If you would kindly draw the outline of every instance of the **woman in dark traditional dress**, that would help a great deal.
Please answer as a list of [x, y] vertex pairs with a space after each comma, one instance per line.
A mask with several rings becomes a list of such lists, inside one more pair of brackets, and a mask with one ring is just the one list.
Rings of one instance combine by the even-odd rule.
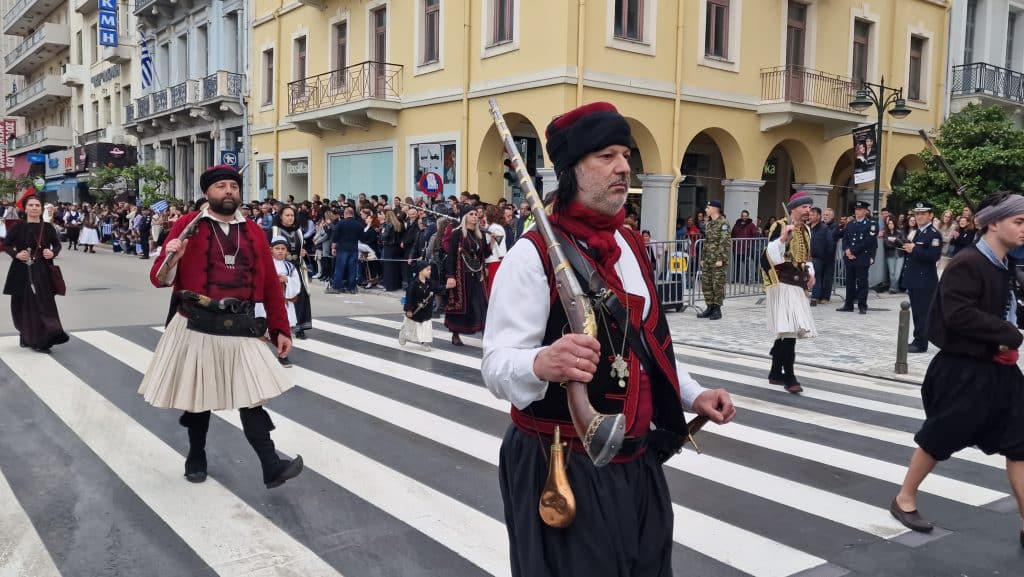
[[479, 228], [479, 222], [476, 212], [470, 210], [462, 219], [461, 225], [452, 232], [445, 261], [445, 274], [448, 297], [445, 314], [445, 326], [452, 332], [452, 345], [463, 346], [459, 333], [474, 333], [484, 330], [487, 308], [486, 295], [484, 286], [485, 268], [484, 261], [490, 251]]
[[312, 317], [310, 297], [308, 286], [308, 276], [304, 258], [306, 256], [304, 230], [298, 227], [295, 208], [288, 206], [284, 206], [275, 218], [273, 225], [269, 231], [269, 241], [278, 236], [286, 239], [289, 253], [288, 260], [299, 269], [301, 282], [301, 289], [294, 303], [297, 322], [294, 328], [296, 339], [307, 339], [305, 331], [312, 329]]
[[7, 233], [5, 250], [13, 259], [7, 277], [3, 293], [11, 296], [11, 308], [13, 323], [21, 335], [20, 345], [41, 352], [48, 352], [52, 346], [66, 342], [70, 339], [63, 329], [59, 317], [49, 267], [50, 263], [60, 252], [61, 244], [58, 234], [53, 225], [42, 221], [42, 205], [39, 199], [33, 196], [25, 200], [26, 218], [10, 228]]
[[382, 249], [382, 259], [383, 283], [385, 291], [394, 291], [402, 288], [401, 263], [403, 255], [400, 245], [404, 225], [391, 209], [386, 209], [385, 214], [385, 220], [382, 224], [380, 238]]

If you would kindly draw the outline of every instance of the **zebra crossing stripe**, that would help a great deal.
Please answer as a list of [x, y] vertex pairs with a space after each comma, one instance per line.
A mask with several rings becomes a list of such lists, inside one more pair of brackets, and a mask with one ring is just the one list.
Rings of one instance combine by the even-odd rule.
[[[211, 477], [201, 485], [187, 485], [181, 478], [181, 456], [158, 438], [61, 365], [52, 356], [19, 350], [16, 337], [2, 337], [0, 346], [4, 351], [3, 362], [158, 516], [218, 575], [227, 576], [256, 574], [271, 576], [313, 575], [327, 577], [341, 577], [338, 572]], [[180, 492], [167, 486], [171, 480], [182, 483]]]
[[[666, 463], [673, 468], [794, 508], [884, 539], [889, 539], [906, 533], [907, 529], [889, 515], [886, 510], [780, 477], [711, 457], [705, 457], [710, 464], [694, 468], [685, 466], [679, 456]], [[402, 349], [395, 339], [331, 323], [319, 322], [314, 327], [390, 348]], [[481, 362], [474, 357], [443, 351], [431, 351], [429, 356], [478, 370]], [[334, 358], [346, 358], [352, 351], [316, 341], [303, 341], [299, 347], [322, 348], [325, 355]], [[378, 360], [383, 373], [402, 378], [397, 373], [401, 364]], [[430, 381], [438, 377], [426, 377], [429, 373], [418, 371], [425, 374], [413, 382], [426, 388], [436, 388]], [[448, 387], [441, 385], [434, 390], [448, 393]], [[429, 353], [409, 349], [416, 354]]]
[[[502, 523], [450, 497], [375, 461], [339, 443], [272, 411], [275, 426], [274, 439], [279, 450], [293, 454], [301, 454], [309, 467], [332, 482], [433, 539], [493, 575], [508, 575], [510, 565], [506, 529]], [[140, 373], [145, 371], [152, 356], [151, 351], [109, 332], [90, 331], [74, 335], [90, 344], [111, 354]], [[236, 411], [213, 413], [241, 430], [241, 424]], [[321, 380], [326, 377], [310, 372]]]
[[58, 569], [24, 509], [19, 502], [2, 471], [0, 471], [0, 534], [0, 577], [61, 577]]
[[[733, 401], [739, 408], [784, 418], [807, 424], [912, 448], [917, 446], [910, 433], [828, 414], [744, 396], [732, 393]], [[475, 357], [443, 350], [421, 351], [412, 347], [404, 348], [397, 344], [397, 340], [377, 334], [327, 322], [318, 321], [314, 324], [320, 329], [390, 348], [447, 362], [468, 368], [480, 370], [481, 361]], [[998, 455], [987, 455], [973, 447], [957, 453], [953, 458], [969, 461], [999, 469], [1005, 469], [1005, 459]], [[754, 381], [750, 376], [722, 371], [713, 371], [714, 378], [735, 382]], [[821, 391], [822, 396], [836, 403], [855, 402], [860, 398]], [[702, 374], [705, 369], [694, 366], [696, 374]], [[876, 401], [863, 400], [871, 406]], [[863, 469], [855, 472], [863, 473]]]

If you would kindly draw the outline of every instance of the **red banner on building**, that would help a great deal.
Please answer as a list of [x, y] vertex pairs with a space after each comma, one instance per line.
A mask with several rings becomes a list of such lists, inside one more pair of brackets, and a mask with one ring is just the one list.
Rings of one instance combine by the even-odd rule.
[[0, 170], [9, 170], [14, 168], [15, 162], [15, 158], [8, 154], [10, 140], [14, 138], [16, 134], [16, 121], [12, 118], [0, 119]]

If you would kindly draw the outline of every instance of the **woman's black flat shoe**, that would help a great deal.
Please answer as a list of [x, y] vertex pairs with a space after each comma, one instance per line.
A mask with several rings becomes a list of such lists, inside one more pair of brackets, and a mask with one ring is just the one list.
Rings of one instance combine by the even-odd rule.
[[463, 346], [463, 343], [460, 337], [457, 333], [453, 333], [452, 336], [452, 341], [451, 341], [454, 346]]

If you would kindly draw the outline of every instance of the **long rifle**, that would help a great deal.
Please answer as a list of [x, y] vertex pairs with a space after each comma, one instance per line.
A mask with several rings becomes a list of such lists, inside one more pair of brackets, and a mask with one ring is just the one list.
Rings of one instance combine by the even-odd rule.
[[[496, 101], [492, 97], [489, 101], [489, 109], [511, 162], [520, 186], [524, 192], [536, 225], [547, 246], [550, 260], [554, 268], [555, 282], [561, 302], [566, 312], [571, 330], [575, 333], [597, 337], [596, 316], [591, 302], [583, 291], [575, 274], [562, 249], [559, 238], [551, 227], [544, 205], [533, 184]], [[569, 410], [577, 436], [596, 466], [604, 466], [613, 458], [621, 447], [625, 432], [625, 418], [623, 414], [608, 415], [597, 412], [589, 401], [586, 383], [568, 382], [566, 386]]]
[[963, 185], [940, 151], [925, 130], [919, 129], [918, 133], [925, 142], [926, 146], [939, 163], [941, 167], [956, 188], [956, 193], [971, 210], [972, 214], [976, 212], [974, 204], [965, 194], [967, 189], [966, 185]]

